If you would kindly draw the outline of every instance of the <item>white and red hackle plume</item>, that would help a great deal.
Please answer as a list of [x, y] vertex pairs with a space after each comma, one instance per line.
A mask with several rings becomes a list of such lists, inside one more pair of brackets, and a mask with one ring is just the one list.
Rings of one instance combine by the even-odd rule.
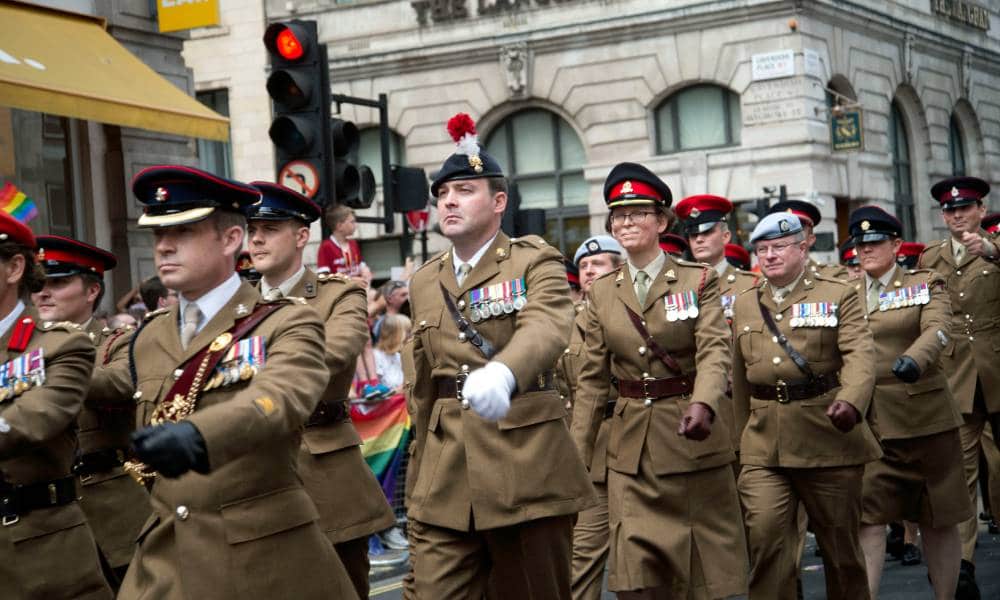
[[467, 113], [458, 113], [451, 118], [447, 123], [447, 129], [450, 135], [457, 145], [456, 153], [471, 156], [476, 156], [480, 153], [479, 143], [474, 121]]

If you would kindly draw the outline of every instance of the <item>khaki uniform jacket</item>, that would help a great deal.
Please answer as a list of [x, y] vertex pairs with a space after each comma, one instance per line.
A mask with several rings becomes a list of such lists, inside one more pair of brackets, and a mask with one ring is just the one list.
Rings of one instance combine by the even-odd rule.
[[[735, 459], [725, 416], [730, 410], [725, 392], [730, 363], [729, 334], [723, 314], [716, 272], [710, 267], [676, 259], [668, 255], [661, 271], [653, 278], [648, 290], [645, 306], [640, 306], [626, 265], [598, 279], [591, 287], [586, 325], [585, 360], [579, 376], [579, 388], [575, 400], [572, 432], [574, 441], [587, 462], [591, 461], [594, 443], [614, 376], [619, 380], [641, 380], [647, 375], [654, 378], [675, 377], [696, 372], [693, 394], [657, 400], [647, 407], [643, 399], [619, 397], [612, 420], [608, 446], [608, 468], [621, 473], [636, 475], [644, 446], [649, 453], [655, 475], [662, 475], [696, 471], [728, 464]], [[691, 401], [705, 403], [718, 416], [707, 440], [695, 441], [677, 435], [680, 419]], [[667, 321], [664, 295], [695, 291], [699, 313], [697, 318]], [[662, 348], [677, 361], [684, 373], [672, 372], [651, 352], [629, 318], [626, 307], [643, 316], [649, 332]]]
[[[70, 477], [77, 442], [76, 420], [87, 391], [95, 353], [93, 345], [77, 326], [65, 323], [41, 324], [33, 310], [25, 310], [20, 318], [31, 317], [38, 323], [25, 352], [42, 349], [45, 363], [45, 382], [0, 405], [0, 478], [5, 485], [24, 485]], [[102, 574], [93, 537], [79, 503], [74, 502], [61, 506], [34, 510], [19, 517], [16, 522], [0, 527], [0, 578], [3, 598], [42, 600], [59, 599], [107, 599], [113, 597]], [[23, 353], [7, 350], [13, 332], [12, 328], [0, 338], [2, 362], [13, 360]]]
[[[108, 471], [85, 475], [78, 478], [80, 501], [99, 548], [111, 567], [118, 568], [127, 565], [133, 556], [135, 540], [150, 514], [149, 496], [144, 487], [138, 484], [119, 466]], [[106, 402], [89, 394], [78, 418], [79, 456], [98, 451], [120, 451], [124, 461], [130, 444], [129, 435], [135, 428], [135, 413], [133, 409], [118, 402]], [[95, 366], [107, 365], [120, 356], [127, 356], [132, 327], [113, 330], [102, 326], [93, 318], [85, 329], [96, 348]]]
[[[733, 320], [733, 311], [736, 297], [742, 292], [758, 284], [762, 277], [760, 274], [741, 270], [728, 265], [723, 275], [719, 280], [720, 294], [725, 308], [728, 304], [728, 309], [724, 309], [724, 315], [731, 328]], [[730, 401], [727, 405], [731, 408], [723, 413], [722, 418], [726, 420], [734, 450], [739, 453], [742, 431], [741, 424], [745, 422], [745, 415], [737, 416], [735, 403]], [[727, 386], [728, 394], [732, 399], [732, 385], [731, 376]]]
[[951, 341], [943, 351], [942, 366], [948, 377], [952, 393], [962, 414], [972, 414], [977, 381], [981, 382], [986, 410], [990, 413], [1000, 412], [1000, 264], [967, 253], [961, 264], [955, 265], [950, 238], [929, 243], [919, 258], [919, 267], [932, 270], [943, 276], [950, 296], [952, 312]]
[[847, 268], [842, 265], [830, 263], [822, 263], [810, 258], [808, 264], [808, 270], [814, 275], [820, 275], [829, 278], [841, 280], [846, 280], [848, 276]]
[[[210, 390], [199, 397], [196, 409], [188, 419], [204, 437], [211, 471], [206, 475], [190, 472], [175, 479], [157, 477], [151, 491], [153, 513], [138, 539], [139, 546], [118, 598], [188, 599], [192, 598], [297, 599], [353, 598], [357, 596], [334, 550], [317, 525], [319, 515], [295, 471], [303, 424], [313, 411], [328, 382], [329, 372], [324, 362], [323, 325], [316, 312], [301, 300], [285, 299], [280, 308], [243, 337], [262, 336], [266, 349], [265, 364], [253, 378]], [[135, 394], [139, 422], [145, 425], [173, 384], [176, 371], [262, 301], [256, 289], [244, 282], [235, 294], [183, 350], [180, 342], [178, 305], [152, 314], [136, 336], [134, 352], [138, 388]], [[104, 394], [132, 392], [127, 361], [115, 361], [94, 378], [94, 385]]]
[[[877, 362], [876, 381], [869, 418], [872, 427], [880, 439], [895, 439], [919, 437], [956, 428], [962, 423], [962, 418], [953, 400], [946, 376], [940, 366], [941, 349], [948, 344], [951, 316], [950, 301], [942, 277], [929, 270], [907, 270], [894, 266], [893, 288], [898, 289], [927, 284], [930, 291], [930, 301], [926, 304], [918, 304], [881, 311], [877, 308], [869, 314], [869, 323], [874, 339]], [[915, 360], [921, 371], [921, 378], [913, 383], [904, 383], [891, 373], [892, 365], [903, 354]], [[857, 285], [863, 303], [868, 304], [864, 280]]]
[[[733, 397], [737, 418], [745, 420], [741, 441], [740, 464], [773, 467], [824, 467], [860, 465], [881, 457], [880, 446], [864, 418], [848, 433], [841, 433], [824, 413], [834, 400], [849, 402], [864, 417], [870, 405], [875, 381], [876, 360], [872, 335], [867, 323], [864, 306], [853, 285], [806, 272], [778, 307], [773, 299], [767, 280], [737, 296], [734, 313]], [[758, 303], [758, 298], [771, 312], [780, 331], [806, 360], [815, 375], [839, 373], [841, 386], [814, 398], [783, 403], [751, 397], [749, 384], [774, 385], [779, 381], [796, 382], [807, 379], [781, 347], [764, 322]], [[796, 303], [837, 303], [837, 325], [828, 327], [791, 327], [792, 308]]]
[[[304, 430], [298, 466], [305, 487], [320, 512], [320, 526], [332, 543], [340, 543], [392, 527], [394, 516], [381, 487], [363, 458], [359, 447], [361, 441], [346, 411], [345, 419], [337, 423], [308, 427]], [[318, 275], [308, 269], [289, 295], [303, 297], [317, 311], [325, 322], [325, 357], [330, 378], [320, 402], [347, 404], [356, 361], [369, 338], [367, 323], [367, 299], [364, 289], [342, 275]]]
[[478, 322], [473, 327], [498, 350], [492, 359], [507, 366], [515, 377], [517, 390], [530, 390], [567, 347], [572, 311], [561, 255], [536, 235], [511, 240], [501, 231], [460, 287], [455, 280], [451, 249], [425, 264], [412, 276], [410, 300], [415, 327], [413, 349], [415, 379], [411, 391], [419, 462], [408, 514], [421, 522], [462, 531], [470, 530], [470, 514], [477, 530], [497, 528], [545, 517], [572, 514], [593, 504], [595, 496], [584, 467], [571, 442], [564, 420], [566, 409], [556, 390], [515, 393], [507, 416], [497, 422], [486, 421], [456, 401], [436, 400], [433, 378], [454, 378], [466, 364], [471, 372], [488, 362], [469, 341], [460, 341], [458, 329], [446, 307], [438, 284], [442, 284], [469, 319], [470, 290], [523, 277], [528, 299], [522, 311]]

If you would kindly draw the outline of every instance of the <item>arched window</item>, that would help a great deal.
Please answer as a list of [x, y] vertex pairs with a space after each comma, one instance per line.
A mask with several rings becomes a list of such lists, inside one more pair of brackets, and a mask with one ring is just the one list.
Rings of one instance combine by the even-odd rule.
[[966, 174], [966, 165], [964, 141], [961, 132], [960, 124], [956, 115], [954, 114], [950, 118], [949, 137], [949, 150], [952, 170], [952, 174], [957, 176]]
[[[356, 156], [351, 157], [355, 165], [366, 165], [372, 170], [377, 186], [382, 184], [380, 128], [376, 127], [365, 127], [359, 131], [359, 143]], [[394, 131], [389, 130], [389, 144], [390, 164], [405, 165], [406, 163], [404, 138]]]
[[903, 235], [905, 239], [915, 239], [916, 228], [912, 190], [910, 147], [904, 117], [901, 109], [895, 101], [892, 103], [889, 127], [889, 141], [892, 158], [892, 173], [896, 214], [903, 226]]
[[714, 85], [701, 84], [686, 88], [668, 97], [656, 108], [655, 115], [658, 154], [663, 154], [680, 151], [736, 145], [740, 144], [741, 116], [739, 96], [726, 88]]
[[582, 143], [570, 125], [556, 114], [542, 109], [527, 109], [510, 115], [491, 131], [485, 141], [486, 150], [499, 161], [511, 183], [516, 185], [520, 196], [520, 208], [546, 208], [546, 240], [565, 253], [571, 253], [590, 236], [588, 209], [588, 187], [583, 176], [585, 153]]

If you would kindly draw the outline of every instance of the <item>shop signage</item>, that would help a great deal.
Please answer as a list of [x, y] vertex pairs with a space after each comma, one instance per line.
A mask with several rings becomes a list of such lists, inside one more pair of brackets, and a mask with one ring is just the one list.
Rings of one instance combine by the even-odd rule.
[[[516, 14], [526, 10], [578, 3], [582, 0], [411, 0], [411, 5], [415, 12], [419, 25], [424, 26], [432, 23], [443, 23], [467, 19], [474, 16], [483, 17], [489, 17]], [[470, 6], [476, 7], [474, 12]]]
[[184, 30], [200, 27], [216, 25], [220, 23], [218, 0], [157, 0], [157, 9], [160, 32], [166, 32]]
[[752, 81], [758, 81], [793, 76], [795, 72], [794, 51], [790, 49], [780, 51], [753, 55], [751, 65], [751, 77]]
[[851, 109], [843, 109], [835, 112], [831, 110], [831, 144], [834, 151], [845, 151], [862, 150], [863, 144], [862, 113], [860, 107]]
[[931, 7], [933, 12], [968, 26], [986, 31], [990, 30], [990, 14], [987, 8], [965, 0], [931, 0]]

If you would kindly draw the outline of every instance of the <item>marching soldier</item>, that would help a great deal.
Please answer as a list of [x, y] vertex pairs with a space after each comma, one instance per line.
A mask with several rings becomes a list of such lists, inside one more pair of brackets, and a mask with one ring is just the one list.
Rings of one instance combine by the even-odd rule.
[[[580, 512], [573, 533], [572, 598], [576, 600], [597, 600], [601, 598], [604, 574], [608, 553], [609, 528], [607, 494], [607, 446], [610, 420], [617, 396], [617, 390], [612, 390], [605, 404], [604, 419], [600, 424], [595, 443], [595, 449], [589, 468], [590, 476], [597, 495], [597, 504]], [[583, 242], [576, 251], [573, 262], [578, 265], [584, 301], [576, 306], [577, 312], [569, 344], [559, 363], [559, 371], [568, 385], [570, 409], [578, 384], [578, 377], [584, 357], [583, 351], [586, 334], [586, 296], [596, 279], [618, 268], [625, 259], [622, 247], [613, 237], [599, 234]]]
[[845, 279], [852, 280], [860, 278], [864, 272], [861, 267], [857, 249], [854, 240], [850, 238], [839, 247], [840, 262], [847, 274]]
[[733, 243], [727, 243], [725, 246], [725, 251], [724, 253], [726, 261], [734, 268], [742, 271], [749, 272], [751, 268], [751, 258], [749, 252], [741, 245]]
[[[943, 352], [942, 365], [948, 376], [950, 388], [964, 420], [960, 428], [965, 473], [970, 496], [975, 506], [976, 484], [979, 475], [979, 458], [985, 425], [989, 422], [995, 433], [1000, 425], [1000, 363], [996, 359], [994, 341], [1000, 333], [1000, 263], [1000, 253], [992, 235], [982, 229], [981, 224], [986, 212], [982, 200], [989, 191], [989, 183], [974, 177], [953, 177], [939, 182], [932, 187], [931, 196], [940, 203], [944, 222], [951, 233], [949, 238], [928, 243], [920, 258], [919, 266], [943, 275], [950, 296], [953, 317], [949, 342]], [[978, 527], [977, 519], [973, 515], [959, 527], [963, 548], [957, 599], [964, 600], [980, 598], [975, 578], [974, 553]]]
[[686, 240], [681, 236], [671, 233], [663, 233], [659, 239], [659, 246], [664, 252], [678, 258], [685, 258], [689, 250], [689, 246]]
[[138, 225], [153, 229], [156, 267], [164, 285], [180, 293], [179, 305], [151, 313], [133, 336], [131, 356], [100, 369], [93, 380], [98, 393], [134, 398], [138, 422], [146, 426], [132, 435], [134, 457], [125, 469], [151, 487], [153, 514], [138, 536], [138, 546], [118, 597], [123, 599], [242, 598], [357, 598], [339, 558], [318, 525], [319, 514], [296, 473], [301, 428], [315, 409], [330, 376], [324, 361], [322, 321], [303, 299], [266, 301], [234, 272], [235, 257], [243, 243], [247, 209], [261, 198], [257, 189], [188, 167], [158, 166], [142, 170], [133, 181], [133, 193], [145, 207]]
[[422, 599], [457, 598], [481, 599], [490, 579], [500, 584], [490, 592], [501, 598], [559, 600], [570, 596], [572, 516], [594, 502], [594, 492], [564, 424], [566, 409], [553, 387], [551, 368], [568, 343], [572, 313], [561, 255], [537, 236], [510, 239], [498, 228], [506, 203], [506, 180], [498, 163], [479, 147], [470, 116], [456, 115], [448, 126], [459, 147], [445, 162], [432, 184], [441, 230], [454, 246], [416, 270], [411, 282], [411, 309], [416, 324], [412, 349], [415, 377], [411, 390], [418, 463], [409, 505], [415, 597]]
[[611, 418], [607, 452], [607, 488], [610, 519], [610, 561], [609, 588], [621, 598], [721, 598], [746, 591], [746, 546], [735, 482], [730, 465], [735, 459], [726, 420], [713, 417], [731, 413], [725, 391], [730, 362], [729, 335], [724, 316], [715, 269], [668, 256], [658, 245], [659, 235], [669, 227], [671, 194], [667, 185], [644, 166], [623, 162], [612, 169], [604, 184], [604, 197], [610, 212], [605, 226], [628, 253], [628, 263], [594, 282], [588, 295], [583, 362], [575, 398], [572, 428], [574, 440], [585, 462], [592, 465], [595, 453], [604, 451], [595, 444], [615, 382], [619, 395]]
[[[135, 411], [116, 402], [109, 402], [90, 394], [77, 420], [79, 446], [73, 472], [79, 477], [81, 504], [96, 540], [102, 557], [113, 571], [109, 576], [111, 585], [116, 588], [124, 575], [134, 550], [134, 541], [150, 513], [148, 493], [121, 469], [129, 448], [129, 434], [135, 430]], [[106, 365], [127, 351], [130, 327], [113, 330], [101, 326], [92, 316], [104, 293], [104, 273], [117, 265], [113, 255], [101, 249], [76, 240], [59, 236], [38, 236], [38, 259], [45, 272], [45, 286], [32, 298], [41, 319], [48, 321], [64, 321], [78, 325], [88, 336], [97, 350], [96, 366]]]
[[248, 228], [248, 245], [255, 269], [262, 274], [260, 289], [264, 298], [271, 300], [289, 296], [304, 298], [325, 320], [326, 362], [331, 377], [320, 402], [307, 421], [299, 453], [298, 470], [307, 490], [320, 512], [320, 526], [337, 551], [349, 574], [360, 598], [369, 596], [368, 536], [393, 526], [394, 515], [378, 482], [362, 457], [359, 447], [361, 440], [351, 422], [347, 399], [357, 358], [368, 339], [366, 294], [364, 289], [342, 274], [317, 274], [303, 265], [302, 253], [309, 238], [309, 224], [320, 217], [321, 209], [307, 198], [283, 186], [265, 182], [251, 182], [262, 194], [260, 203], [250, 207]]
[[110, 599], [113, 595], [102, 573], [93, 536], [77, 498], [76, 480], [71, 472], [77, 440], [75, 423], [86, 395], [95, 355], [93, 344], [74, 324], [43, 321], [21, 299], [41, 289], [45, 279], [36, 264], [36, 239], [29, 228], [0, 210], [0, 293], [0, 343], [5, 348], [0, 376], [0, 574], [5, 598], [44, 600], [60, 598]]
[[[811, 203], [801, 200], [786, 200], [774, 204], [769, 210], [769, 214], [784, 212], [795, 214], [800, 220], [807, 242], [807, 248], [811, 249], [816, 242], [815, 227], [819, 225], [821, 218], [820, 210]], [[819, 274], [836, 279], [848, 279], [847, 270], [839, 265], [822, 263], [809, 256], [808, 267], [812, 274]]]
[[862, 307], [853, 286], [813, 273], [808, 266], [808, 238], [797, 215], [780, 211], [762, 218], [750, 237], [765, 281], [738, 295], [734, 307], [733, 394], [737, 415], [747, 415], [741, 443], [739, 487], [750, 541], [750, 599], [784, 600], [796, 598], [796, 564], [798, 556], [798, 507], [803, 504], [823, 555], [827, 595], [831, 600], [869, 598], [864, 559], [858, 537], [864, 464], [880, 457], [879, 446], [863, 416], [867, 413], [875, 377], [875, 351]]
[[951, 307], [942, 277], [928, 270], [906, 270], [896, 264], [896, 256], [901, 244], [902, 224], [879, 207], [867, 206], [855, 210], [849, 217], [849, 231], [857, 246], [865, 277], [859, 282], [876, 348], [876, 382], [868, 421], [882, 442], [883, 458], [867, 464], [863, 484], [863, 508], [861, 536], [872, 598], [877, 598], [886, 549], [886, 523], [904, 520], [919, 522], [930, 578], [937, 600], [953, 599], [957, 584], [961, 551], [957, 525], [973, 514], [961, 471], [955, 468], [962, 461], [958, 428], [962, 421], [940, 366], [939, 355], [949, 340]]
[[903, 241], [897, 253], [896, 261], [898, 265], [905, 269], [911, 269], [916, 268], [920, 256], [926, 247], [925, 244], [917, 242], [907, 242]]

